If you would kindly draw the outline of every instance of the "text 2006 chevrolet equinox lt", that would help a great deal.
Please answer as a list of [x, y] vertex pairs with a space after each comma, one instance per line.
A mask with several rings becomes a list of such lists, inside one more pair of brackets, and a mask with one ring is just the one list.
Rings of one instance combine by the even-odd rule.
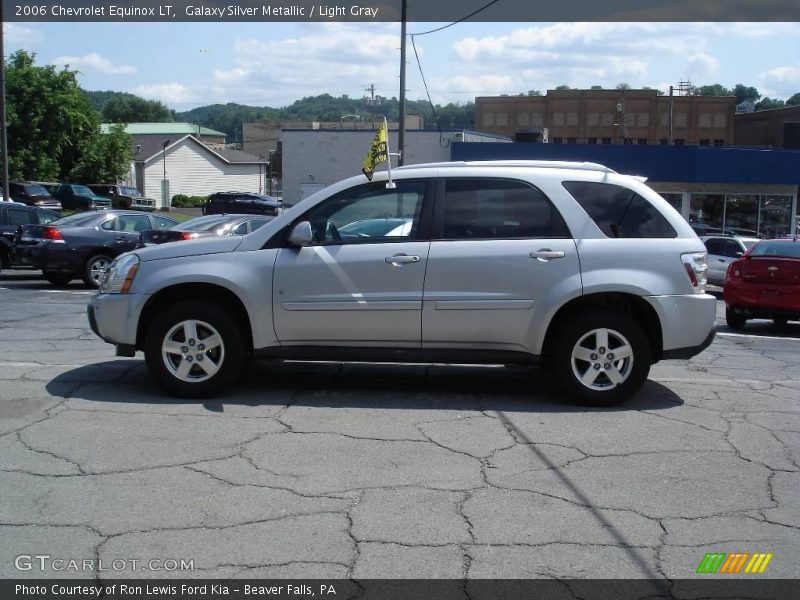
[[569, 396], [584, 403], [612, 406], [636, 394], [648, 376], [650, 365], [662, 359], [688, 358], [707, 348], [714, 336], [715, 298], [705, 293], [706, 252], [691, 228], [668, 203], [639, 180], [591, 163], [489, 161], [417, 165], [393, 170], [394, 188], [383, 171], [368, 183], [359, 175], [321, 190], [247, 236], [166, 244], [121, 255], [109, 268], [100, 290], [87, 309], [92, 329], [125, 357], [143, 349], [150, 374], [172, 395], [206, 397], [236, 381], [249, 357], [413, 362], [546, 363]]

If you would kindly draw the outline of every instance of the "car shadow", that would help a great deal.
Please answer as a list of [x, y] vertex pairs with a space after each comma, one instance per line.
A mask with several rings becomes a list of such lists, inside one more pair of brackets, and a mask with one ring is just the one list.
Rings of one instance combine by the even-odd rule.
[[718, 333], [736, 334], [742, 335], [787, 338], [800, 338], [800, 322], [796, 321], [788, 323], [784, 325], [775, 325], [771, 320], [757, 319], [748, 320], [743, 329], [734, 329], [729, 327], [723, 323], [718, 325], [717, 329]]
[[542, 369], [525, 367], [346, 363], [257, 361], [251, 363], [241, 383], [211, 399], [177, 399], [167, 395], [152, 381], [142, 360], [120, 360], [83, 366], [58, 375], [47, 384], [47, 391], [55, 396], [101, 402], [179, 405], [200, 404], [209, 412], [223, 413], [226, 406], [282, 406], [423, 409], [529, 412], [569, 412], [661, 410], [683, 405], [683, 400], [670, 389], [653, 381], [648, 381], [636, 396], [620, 406], [604, 408], [581, 406], [570, 402], [548, 374]]

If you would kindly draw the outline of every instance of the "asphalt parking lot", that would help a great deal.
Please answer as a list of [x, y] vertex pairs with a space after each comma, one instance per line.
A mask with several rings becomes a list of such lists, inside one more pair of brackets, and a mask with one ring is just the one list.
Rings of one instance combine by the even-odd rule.
[[[44, 554], [65, 559], [125, 560], [126, 565], [108, 577], [505, 578], [690, 578], [707, 552], [768, 552], [774, 555], [762, 577], [796, 577], [800, 564], [800, 323], [778, 330], [768, 322], [752, 323], [742, 335], [727, 331], [718, 303], [720, 333], [711, 348], [691, 360], [656, 364], [642, 393], [621, 408], [596, 410], [566, 404], [543, 372], [501, 367], [414, 366], [316, 363], [253, 363], [243, 385], [212, 401], [178, 401], [163, 396], [150, 380], [142, 360], [115, 358], [113, 348], [92, 335], [84, 314], [89, 292], [77, 284], [58, 291], [30, 272], [0, 273], [0, 577], [88, 577], [93, 573], [15, 568], [15, 556]], [[192, 571], [140, 570], [152, 560], [193, 560]]]

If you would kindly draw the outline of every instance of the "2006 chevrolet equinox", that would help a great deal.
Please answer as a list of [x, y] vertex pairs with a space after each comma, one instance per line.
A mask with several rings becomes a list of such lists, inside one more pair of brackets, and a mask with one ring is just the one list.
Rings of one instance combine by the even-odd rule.
[[595, 163], [491, 161], [416, 165], [393, 170], [393, 185], [382, 171], [367, 183], [362, 175], [339, 182], [311, 196], [249, 235], [167, 244], [121, 255], [110, 267], [99, 291], [87, 309], [93, 330], [126, 357], [141, 349], [152, 377], [172, 395], [206, 397], [237, 380], [248, 357], [414, 362], [547, 363], [564, 390], [576, 400], [595, 405], [614, 405], [636, 394], [648, 376], [650, 365], [662, 359], [688, 358], [704, 350], [714, 338], [715, 298], [705, 293], [706, 249], [690, 227], [666, 201], [635, 177], [622, 175]]

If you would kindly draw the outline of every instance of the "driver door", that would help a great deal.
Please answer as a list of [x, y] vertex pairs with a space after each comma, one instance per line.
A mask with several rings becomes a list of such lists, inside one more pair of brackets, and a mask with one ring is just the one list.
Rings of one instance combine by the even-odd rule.
[[428, 235], [431, 185], [423, 180], [397, 182], [396, 188], [387, 189], [385, 183], [366, 184], [341, 192], [317, 205], [294, 222], [310, 221], [313, 233], [312, 244], [301, 248], [285, 246], [279, 250], [274, 272], [273, 301], [275, 331], [281, 343], [291, 345], [343, 345], [420, 347], [423, 285], [430, 244]]

